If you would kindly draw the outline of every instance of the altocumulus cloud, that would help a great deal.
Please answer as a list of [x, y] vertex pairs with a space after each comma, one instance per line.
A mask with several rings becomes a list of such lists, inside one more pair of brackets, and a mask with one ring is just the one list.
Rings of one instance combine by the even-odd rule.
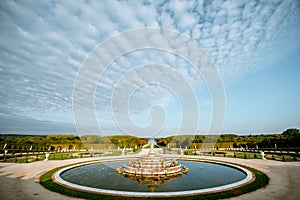
[[[72, 112], [72, 96], [73, 84], [77, 73], [82, 63], [91, 50], [97, 45], [110, 37], [127, 30], [146, 27], [159, 27], [178, 31], [197, 41], [205, 50], [214, 62], [221, 74], [225, 79], [243, 75], [260, 68], [267, 64], [270, 55], [280, 55], [298, 46], [300, 41], [296, 39], [300, 32], [299, 24], [300, 16], [300, 6], [299, 1], [289, 0], [257, 1], [123, 1], [68, 1], [0, 1], [0, 8], [0, 128], [2, 132], [20, 132], [22, 124], [37, 124], [38, 129], [49, 131], [50, 125], [52, 131], [74, 131]], [[183, 76], [192, 85], [201, 79], [186, 62], [175, 56], [165, 52], [153, 51], [137, 52], [121, 57], [110, 66], [96, 92], [96, 109], [99, 117], [107, 112], [113, 87], [123, 74], [135, 66], [151, 63], [159, 63], [171, 66]], [[143, 97], [146, 90], [141, 89], [136, 95], [136, 106], [130, 107], [133, 113], [144, 112], [144, 108], [157, 103], [157, 97], [161, 98], [160, 103], [167, 106], [169, 97], [161, 94], [167, 93], [163, 90], [151, 85], [152, 98], [146, 95], [147, 102]], [[134, 85], [140, 81], [138, 73], [130, 80]], [[275, 48], [280, 45], [280, 52]], [[25, 129], [30, 132], [30, 127]]]

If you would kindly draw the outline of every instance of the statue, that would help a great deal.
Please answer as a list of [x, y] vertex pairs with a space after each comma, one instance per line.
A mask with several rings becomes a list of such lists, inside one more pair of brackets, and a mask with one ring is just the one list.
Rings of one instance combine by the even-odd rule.
[[265, 154], [262, 150], [261, 153], [261, 155], [263, 160], [267, 160], [266, 159], [265, 156], [264, 158]]
[[48, 161], [49, 159], [50, 152], [48, 152], [45, 154], [45, 158], [44, 161]]
[[148, 156], [153, 157], [157, 156], [156, 155], [156, 153], [154, 149], [154, 145], [152, 142], [151, 147], [148, 153]]
[[124, 147], [122, 151], [122, 156], [124, 156], [125, 155], [125, 151], [126, 147]]
[[140, 160], [139, 163], [140, 168], [142, 168], [143, 167], [142, 162], [142, 160]]
[[173, 165], [176, 166], [179, 164], [177, 162], [175, 158], [173, 161]]
[[167, 161], [163, 160], [163, 166], [164, 170], [166, 167], [166, 162]]

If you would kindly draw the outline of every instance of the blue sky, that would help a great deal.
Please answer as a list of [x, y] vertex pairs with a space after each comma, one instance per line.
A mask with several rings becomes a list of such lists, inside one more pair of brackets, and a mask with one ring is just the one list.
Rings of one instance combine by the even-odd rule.
[[[116, 35], [134, 29], [152, 27], [174, 30], [196, 41], [205, 51], [213, 62], [223, 80], [226, 96], [226, 111], [223, 133], [251, 134], [280, 132], [290, 127], [300, 128], [300, 78], [299, 80], [300, 68], [300, 2], [295, 0], [253, 1], [108, 1], [79, 1], [75, 3], [71, 1], [0, 1], [0, 133], [24, 133], [37, 134], [60, 133], [76, 133], [72, 104], [73, 87], [77, 74], [85, 59], [96, 46]], [[195, 92], [200, 114], [198, 133], [207, 133], [212, 115], [211, 98], [202, 77], [196, 73], [190, 65], [175, 55], [157, 50], [139, 50], [125, 55], [114, 61], [103, 76], [103, 80], [95, 92], [95, 112], [103, 134], [117, 134], [122, 133], [115, 124], [111, 110], [111, 96], [115, 86], [124, 74], [138, 66], [156, 63], [170, 67], [180, 74]], [[129, 102], [129, 113], [135, 125], [145, 126], [152, 122], [148, 110], [154, 105], [161, 105], [165, 112], [166, 122], [160, 135], [168, 135], [176, 132], [180, 123], [180, 108], [175, 97], [165, 88], [153, 84], [138, 89]], [[130, 81], [138, 82], [141, 74], [135, 74]], [[181, 133], [189, 133], [188, 124], [185, 124], [186, 131]], [[186, 110], [192, 112], [195, 108], [191, 107]]]

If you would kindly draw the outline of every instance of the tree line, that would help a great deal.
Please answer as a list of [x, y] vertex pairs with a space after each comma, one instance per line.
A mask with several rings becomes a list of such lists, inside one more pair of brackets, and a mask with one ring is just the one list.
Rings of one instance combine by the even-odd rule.
[[85, 135], [81, 137], [73, 135], [43, 135], [39, 136], [33, 135], [4, 134], [0, 136], [0, 148], [5, 149], [36, 150], [48, 150], [50, 147], [50, 150], [55, 150], [59, 147], [60, 148], [66, 148], [67, 150], [72, 149], [75, 147], [77, 150], [87, 148], [93, 145], [97, 147], [106, 147], [108, 146], [118, 148], [116, 147], [123, 148], [125, 147], [130, 148], [139, 147], [147, 144], [147, 139], [140, 138], [133, 136], [113, 136], [103, 137], [96, 135]]
[[261, 148], [275, 148], [300, 147], [300, 131], [294, 128], [286, 130], [280, 134], [275, 134], [245, 135], [228, 134], [214, 135], [186, 135], [172, 136], [165, 138], [157, 138], [156, 141], [158, 145], [162, 146], [166, 146], [176, 148], [182, 147], [183, 148], [187, 147], [188, 148], [201, 148], [204, 144], [208, 144], [208, 148], [210, 144], [217, 148], [217, 147], [224, 148], [236, 148], [241, 147], [256, 148], [257, 146]]
[[[279, 134], [243, 135], [230, 134], [212, 135], [188, 135], [172, 136], [164, 138], [156, 138], [157, 145], [174, 148], [203, 148], [205, 143], [209, 145], [207, 147], [211, 147], [210, 145], [214, 145], [215, 148], [230, 148], [228, 147], [237, 148], [241, 146], [251, 148], [255, 148], [257, 145], [260, 148], [271, 148], [276, 146], [278, 148], [299, 147], [300, 143], [300, 131], [297, 129], [288, 129]], [[103, 137], [96, 135], [85, 135], [80, 137], [73, 135], [38, 135], [40, 136], [32, 135], [4, 135], [0, 135], [0, 147], [3, 151], [4, 147], [7, 149], [18, 149], [27, 150], [31, 148], [33, 150], [48, 150], [50, 146], [52, 150], [58, 147], [61, 147], [81, 149], [87, 148], [93, 145], [97, 147], [107, 147], [108, 143], [112, 148], [129, 148], [140, 147], [147, 144], [147, 138], [140, 138], [133, 136], [126, 136], [120, 135]]]

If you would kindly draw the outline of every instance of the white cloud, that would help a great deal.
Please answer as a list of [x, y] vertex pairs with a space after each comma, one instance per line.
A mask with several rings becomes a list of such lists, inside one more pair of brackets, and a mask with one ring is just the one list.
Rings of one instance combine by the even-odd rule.
[[[157, 27], [173, 29], [194, 39], [201, 45], [210, 56], [225, 79], [241, 74], [245, 74], [258, 69], [269, 62], [266, 58], [268, 53], [271, 54], [276, 45], [285, 44], [284, 52], [299, 46], [298, 36], [300, 32], [299, 19], [300, 19], [299, 2], [291, 0], [274, 1], [259, 3], [252, 1], [165, 1], [150, 2], [144, 1], [82, 1], [78, 2], [68, 1], [55, 2], [47, 1], [32, 2], [0, 1], [0, 69], [0, 110], [2, 114], [13, 115], [38, 119], [41, 118], [54, 120], [60, 111], [70, 113], [73, 87], [74, 80], [81, 64], [92, 49], [98, 44], [112, 36], [124, 31], [131, 29], [147, 27]], [[129, 70], [138, 65], [153, 63], [165, 64], [172, 67], [182, 74], [187, 81], [192, 84], [200, 79], [193, 69], [179, 58], [164, 52], [154, 51], [142, 51], [124, 55], [111, 65], [100, 85], [96, 94], [99, 107], [108, 105], [114, 84]], [[147, 98], [145, 105], [154, 104], [158, 95], [164, 98], [163, 92], [152, 88], [153, 99]], [[130, 45], [131, 41], [125, 41], [117, 45], [121, 48]], [[130, 82], [134, 84], [139, 83], [139, 73]], [[108, 49], [108, 59], [115, 49]], [[66, 121], [70, 122], [73, 116], [69, 116]], [[141, 95], [137, 95], [138, 99], [142, 98], [143, 91]], [[107, 111], [107, 106], [101, 108]], [[141, 105], [136, 108], [145, 107]]]

